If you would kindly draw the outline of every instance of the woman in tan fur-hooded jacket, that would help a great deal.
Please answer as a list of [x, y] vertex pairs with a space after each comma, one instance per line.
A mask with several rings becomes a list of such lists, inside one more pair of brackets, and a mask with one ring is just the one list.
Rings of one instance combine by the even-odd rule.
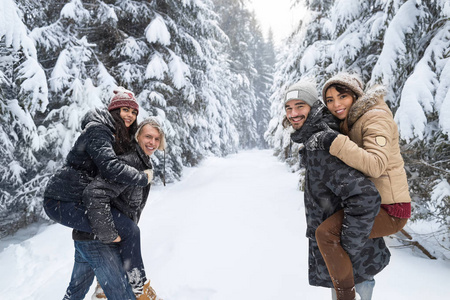
[[[341, 132], [332, 143], [329, 150], [331, 154], [339, 158], [348, 165], [359, 170], [374, 182], [382, 197], [382, 204], [409, 203], [411, 202], [403, 159], [400, 152], [398, 129], [391, 111], [384, 100], [385, 88], [379, 85], [372, 87], [365, 94], [362, 90], [362, 84], [356, 76], [344, 73], [340, 73], [326, 82], [323, 89], [323, 98], [326, 105], [333, 115], [341, 120]], [[346, 106], [344, 97], [347, 93], [352, 100], [350, 105]], [[405, 217], [411, 213], [398, 211], [399, 217]]]
[[[325, 83], [322, 93], [323, 101], [332, 114], [341, 121], [340, 127], [341, 135], [331, 130], [317, 137], [317, 147], [328, 151], [348, 165], [360, 171], [373, 181], [381, 196], [382, 200], [380, 211], [375, 219], [370, 238], [387, 236], [402, 230], [411, 214], [411, 201], [403, 159], [400, 152], [398, 129], [391, 111], [384, 100], [385, 88], [381, 86], [375, 86], [364, 92], [362, 83], [357, 75], [345, 73], [339, 73]], [[354, 286], [352, 272], [346, 272], [351, 262], [343, 249], [336, 250], [336, 245], [340, 246], [340, 241], [343, 213], [339, 211], [322, 223], [316, 231], [316, 236], [321, 253], [325, 260], [337, 294], [337, 299], [347, 300], [345, 290], [350, 289]], [[371, 295], [361, 295], [362, 300], [371, 299]]]

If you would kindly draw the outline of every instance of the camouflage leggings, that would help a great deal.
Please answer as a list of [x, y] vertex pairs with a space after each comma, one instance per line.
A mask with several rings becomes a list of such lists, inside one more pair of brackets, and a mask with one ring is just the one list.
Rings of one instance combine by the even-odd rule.
[[[352, 264], [347, 253], [341, 246], [340, 241], [342, 222], [344, 215], [343, 210], [340, 210], [324, 221], [317, 229], [315, 235], [321, 254], [324, 259], [335, 289], [336, 291], [338, 300], [351, 300], [355, 299], [355, 294], [353, 272]], [[405, 225], [408, 219], [403, 219], [390, 216], [382, 207], [374, 220], [374, 224], [371, 232], [369, 238], [374, 238], [387, 236], [395, 233], [401, 230]]]

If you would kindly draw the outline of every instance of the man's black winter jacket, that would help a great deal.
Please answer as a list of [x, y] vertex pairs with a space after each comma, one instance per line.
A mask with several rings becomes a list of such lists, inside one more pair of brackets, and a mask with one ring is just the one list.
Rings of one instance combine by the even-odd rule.
[[[121, 184], [107, 180], [99, 175], [85, 188], [83, 195], [83, 203], [87, 209], [87, 213], [92, 230], [98, 239], [105, 243], [112, 242], [118, 235], [116, 230], [111, 212], [111, 207], [115, 208], [138, 224], [139, 219], [148, 197], [150, 185], [143, 187], [126, 184]], [[133, 143], [135, 151], [119, 156], [119, 159], [128, 165], [133, 167], [141, 171], [152, 168], [150, 159], [143, 151], [137, 143]]]

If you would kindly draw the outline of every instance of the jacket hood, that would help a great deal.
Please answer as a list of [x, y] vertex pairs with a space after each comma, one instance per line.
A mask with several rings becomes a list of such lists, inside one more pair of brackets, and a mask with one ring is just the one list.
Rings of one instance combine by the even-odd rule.
[[333, 116], [330, 112], [324, 105], [321, 101], [316, 101], [313, 105], [307, 117], [306, 121], [302, 127], [291, 134], [291, 138], [294, 142], [299, 143], [303, 143], [307, 142], [310, 137], [315, 133], [323, 131], [327, 124], [331, 129], [338, 131], [339, 129], [339, 120]]
[[368, 91], [355, 101], [355, 102], [351, 107], [349, 111], [348, 120], [348, 126], [350, 127], [363, 115], [370, 110], [374, 109], [375, 106], [380, 109], [383, 109], [390, 112], [389, 108], [385, 105], [378, 105], [381, 104], [385, 104], [384, 97], [387, 92], [385, 87], [380, 85], [376, 85], [371, 87]]
[[88, 111], [81, 121], [81, 129], [83, 130], [89, 126], [96, 124], [102, 124], [106, 126], [111, 129], [112, 132], [115, 132], [115, 122], [112, 116], [109, 112], [108, 110], [95, 108], [95, 109]]

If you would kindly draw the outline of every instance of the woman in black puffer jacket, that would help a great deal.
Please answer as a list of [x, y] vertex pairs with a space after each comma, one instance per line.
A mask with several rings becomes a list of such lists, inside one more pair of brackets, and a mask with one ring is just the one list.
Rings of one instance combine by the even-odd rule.
[[[151, 169], [140, 171], [119, 160], [116, 154], [121, 154], [127, 152], [131, 149], [131, 141], [137, 127], [136, 122], [139, 107], [133, 93], [123, 88], [119, 88], [115, 90], [107, 110], [96, 109], [87, 113], [82, 122], [82, 131], [68, 155], [65, 164], [49, 181], [44, 194], [44, 209], [49, 218], [63, 225], [85, 232], [92, 232], [86, 213], [86, 209], [82, 202], [82, 194], [87, 185], [99, 174], [103, 177], [114, 182], [144, 187], [150, 183], [153, 177], [153, 173]], [[129, 248], [125, 247], [127, 241], [131, 246], [137, 242], [123, 237], [124, 242], [120, 243], [120, 247]], [[122, 250], [122, 258], [133, 254]], [[113, 242], [118, 242], [122, 239], [118, 237]], [[130, 220], [130, 225], [136, 225]]]

